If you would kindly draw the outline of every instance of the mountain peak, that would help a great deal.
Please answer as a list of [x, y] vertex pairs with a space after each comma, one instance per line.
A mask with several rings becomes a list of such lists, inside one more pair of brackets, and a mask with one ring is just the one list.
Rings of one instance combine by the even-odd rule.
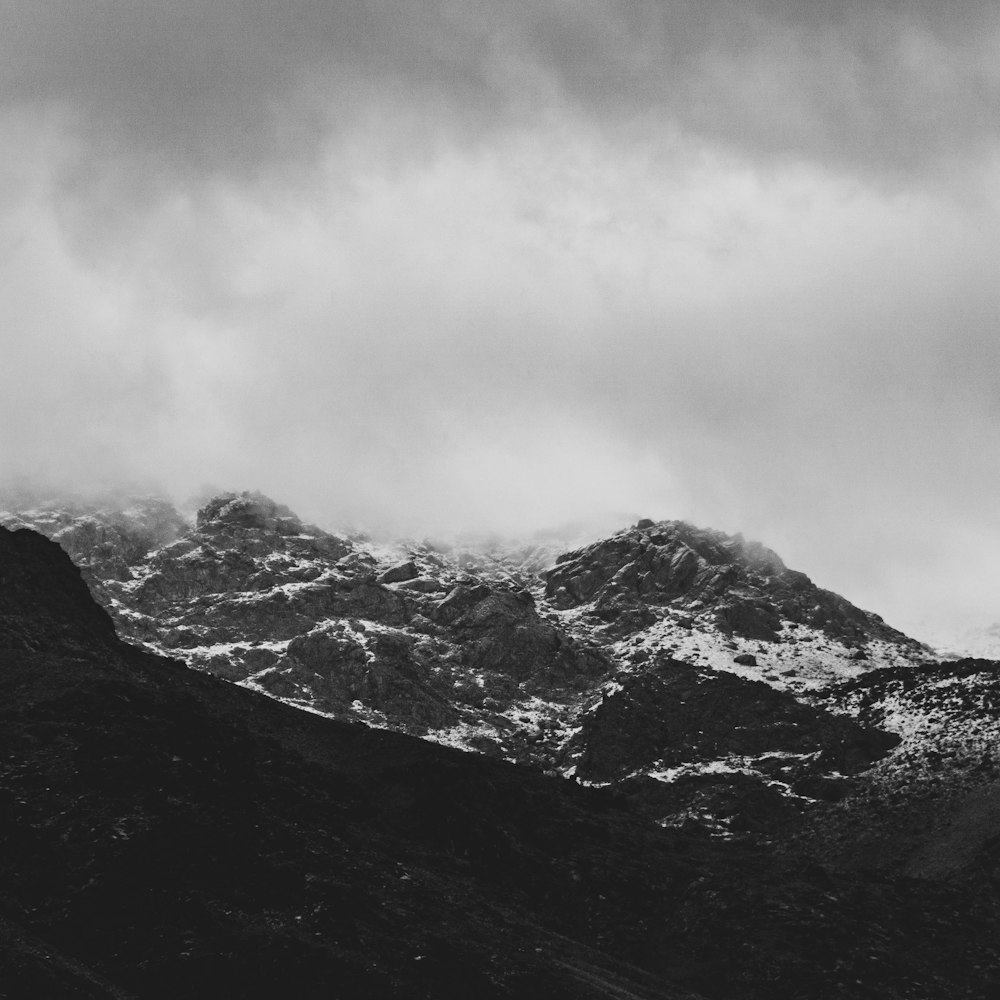
[[[873, 638], [898, 642], [907, 638], [838, 595], [817, 587], [804, 573], [788, 569], [778, 555], [760, 543], [716, 530], [696, 527], [684, 521], [641, 521], [632, 528], [560, 557], [556, 566], [546, 574], [546, 595], [556, 607], [565, 609], [588, 605], [608, 619], [630, 609], [665, 608], [702, 615], [707, 612], [712, 623], [724, 633], [776, 643], [785, 625], [802, 625], [821, 630], [832, 639], [860, 642]], [[630, 616], [636, 625], [650, 624], [649, 613]]]
[[196, 522], [199, 529], [213, 523], [223, 526], [267, 530], [278, 530], [282, 535], [295, 533], [302, 528], [301, 520], [286, 506], [280, 504], [258, 491], [244, 491], [239, 493], [226, 492], [212, 498], [198, 510]]

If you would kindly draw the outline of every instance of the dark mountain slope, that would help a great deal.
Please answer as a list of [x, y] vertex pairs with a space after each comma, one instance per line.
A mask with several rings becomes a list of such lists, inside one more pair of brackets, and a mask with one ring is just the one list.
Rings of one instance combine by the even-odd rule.
[[560, 997], [881, 998], [985, 997], [998, 964], [996, 902], [988, 892], [936, 882], [836, 874], [808, 860], [774, 858], [769, 850], [656, 828], [608, 792], [396, 734], [310, 716], [212, 677], [114, 643], [68, 557], [38, 535], [0, 531], [2, 586], [3, 647], [0, 654], [0, 989], [7, 997]]
[[880, 668], [824, 691], [823, 700], [870, 724], [900, 733], [903, 742], [893, 756], [857, 779], [855, 794], [832, 808], [820, 809], [806, 828], [816, 848], [844, 863], [908, 874], [990, 884], [1000, 891], [1000, 661], [965, 659], [912, 669]]
[[118, 651], [119, 645], [114, 626], [109, 616], [95, 605], [87, 588], [82, 585], [79, 572], [59, 547], [39, 545], [39, 535], [32, 531], [21, 530], [14, 532], [4, 531], [4, 543], [0, 550], [0, 648], [29, 651], [43, 649], [65, 655], [92, 655], [97, 653]]

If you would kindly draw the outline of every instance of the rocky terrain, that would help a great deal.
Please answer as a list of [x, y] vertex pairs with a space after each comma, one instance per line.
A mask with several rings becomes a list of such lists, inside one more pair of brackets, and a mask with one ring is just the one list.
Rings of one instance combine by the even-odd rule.
[[848, 837], [843, 849], [831, 832], [855, 824], [858, 809], [870, 818], [872, 856], [892, 855], [895, 871], [918, 865], [890, 832], [904, 802], [965, 802], [973, 815], [992, 816], [991, 805], [974, 805], [996, 767], [1000, 736], [992, 666], [935, 665], [932, 651], [791, 569], [764, 546], [680, 522], [645, 522], [565, 553], [559, 539], [387, 543], [305, 524], [291, 510], [257, 493], [221, 494], [187, 517], [156, 495], [43, 500], [25, 493], [3, 497], [2, 524], [34, 527], [58, 542], [81, 567], [91, 591], [129, 641], [308, 711], [406, 733], [616, 790], [661, 824], [725, 838], [774, 837], [809, 816], [831, 851], [856, 851], [863, 838]]
[[59, 543], [80, 565], [95, 596], [111, 614], [123, 638], [310, 711], [396, 730], [595, 783], [613, 783], [664, 824], [699, 824], [720, 837], [786, 820], [813, 802], [842, 797], [857, 774], [885, 755], [898, 739], [848, 718], [825, 702], [803, 703], [802, 695], [880, 666], [914, 665], [929, 658], [929, 650], [784, 565], [776, 554], [755, 543], [678, 522], [645, 522], [574, 551], [561, 554], [555, 542], [452, 544], [429, 541], [388, 544], [303, 523], [291, 510], [257, 493], [223, 494], [203, 504], [190, 524], [170, 504], [153, 496], [48, 502], [27, 496], [8, 498], [0, 523], [35, 528]]
[[186, 517], [161, 498], [149, 495], [46, 499], [24, 493], [2, 497], [0, 524], [33, 527], [57, 541], [81, 567], [92, 592], [128, 640], [309, 712], [391, 729], [611, 789], [661, 825], [717, 838], [775, 842], [794, 838], [847, 865], [883, 864], [897, 874], [990, 868], [1000, 742], [992, 666], [935, 665], [932, 651], [784, 565], [776, 554], [754, 542], [678, 522], [639, 522], [615, 535], [563, 552], [563, 539], [381, 542], [304, 523], [289, 509], [257, 493], [219, 494]]
[[[711, 837], [700, 827], [663, 828], [635, 809], [634, 797], [393, 732], [319, 717], [119, 641], [64, 551], [34, 532], [0, 530], [0, 992], [9, 997], [102, 998], [201, 996], [386, 998], [517, 997], [720, 1000], [871, 998], [898, 1000], [990, 997], [1000, 988], [1000, 909], [996, 846], [971, 811], [989, 807], [989, 767], [948, 799], [965, 809], [947, 829], [934, 825], [916, 798], [896, 802], [905, 858], [871, 857], [865, 839], [880, 830], [860, 791], [814, 810], [783, 837]], [[724, 685], [758, 698], [774, 732], [709, 732], [692, 753], [755, 755], [778, 739], [773, 764], [810, 751], [815, 738], [848, 772], [893, 743], [877, 729], [895, 711], [934, 713], [936, 686], [970, 719], [996, 706], [960, 695], [961, 681], [978, 676], [993, 684], [993, 664], [971, 663], [929, 669], [918, 685], [902, 667], [884, 667], [836, 687], [841, 709], [853, 701], [865, 726], [825, 712], [790, 693], [726, 673], [709, 682], [703, 669], [670, 660], [635, 675], [636, 699], [616, 703], [608, 695], [588, 723], [599, 729], [630, 727], [644, 704], [687, 717], [687, 736], [636, 740], [635, 753], [675, 761], [689, 755], [683, 743], [730, 698], [697, 688]], [[626, 765], [618, 742], [582, 738], [596, 774], [615, 775]], [[851, 821], [824, 825], [824, 841], [808, 825], [821, 808]]]

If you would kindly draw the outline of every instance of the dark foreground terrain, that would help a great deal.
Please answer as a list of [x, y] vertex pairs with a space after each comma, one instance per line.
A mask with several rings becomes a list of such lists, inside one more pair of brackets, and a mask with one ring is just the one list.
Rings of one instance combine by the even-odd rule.
[[120, 643], [108, 616], [94, 604], [75, 567], [59, 547], [33, 532], [0, 530], [0, 995], [7, 997], [361, 997], [738, 998], [984, 998], [1000, 995], [1000, 936], [995, 839], [985, 838], [964, 870], [935, 880], [866, 869], [863, 856], [836, 870], [815, 852], [823, 838], [728, 840], [653, 824], [619, 795], [490, 758], [441, 747], [406, 736], [316, 717]]

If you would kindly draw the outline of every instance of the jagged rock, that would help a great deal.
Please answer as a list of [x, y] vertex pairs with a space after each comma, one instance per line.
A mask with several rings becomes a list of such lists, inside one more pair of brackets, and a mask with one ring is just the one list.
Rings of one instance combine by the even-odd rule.
[[617, 635], [625, 635], [635, 632], [656, 621], [657, 615], [634, 594], [627, 591], [606, 590], [600, 593], [593, 607], [594, 615], [611, 626], [611, 633]]
[[471, 671], [495, 673], [508, 676], [518, 683], [530, 681], [534, 689], [548, 684], [563, 687], [579, 688], [609, 668], [607, 659], [581, 647], [557, 628], [540, 620], [531, 594], [521, 591], [495, 590], [483, 585], [474, 586], [458, 585], [432, 611], [436, 623], [447, 625], [459, 644], [461, 662]]
[[358, 579], [363, 579], [375, 581], [377, 575], [376, 570], [377, 562], [370, 554], [362, 552], [352, 552], [336, 561], [337, 570]]
[[444, 625], [451, 625], [460, 618], [480, 601], [491, 594], [490, 588], [485, 585], [469, 586], [465, 584], [458, 584], [448, 593], [446, 597], [430, 609], [430, 614], [435, 622]]
[[733, 662], [740, 665], [751, 666], [756, 666], [757, 662], [756, 657], [752, 654], [745, 654], [739, 654], [733, 657]]
[[201, 529], [213, 526], [274, 531], [284, 534], [294, 533], [291, 528], [300, 529], [302, 525], [289, 508], [278, 504], [260, 492], [246, 492], [240, 493], [225, 493], [210, 500], [197, 512], [197, 527]]
[[345, 713], [355, 700], [409, 726], [438, 727], [454, 724], [458, 717], [456, 711], [428, 685], [429, 673], [426, 666], [413, 656], [414, 640], [403, 632], [379, 631], [360, 640], [357, 633], [343, 628], [326, 629], [320, 628], [290, 641], [285, 656], [276, 662], [275, 670], [260, 681], [267, 688], [288, 697], [304, 698], [322, 710]]

